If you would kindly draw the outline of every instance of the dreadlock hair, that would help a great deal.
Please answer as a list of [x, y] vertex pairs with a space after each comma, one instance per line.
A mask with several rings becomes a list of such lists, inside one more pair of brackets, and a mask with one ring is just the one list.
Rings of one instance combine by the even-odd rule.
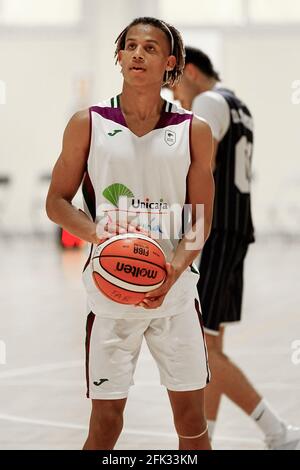
[[209, 57], [204, 52], [197, 48], [186, 46], [185, 48], [186, 58], [185, 62], [186, 64], [190, 63], [194, 65], [209, 78], [213, 78], [218, 81], [221, 81], [219, 73], [215, 70], [213, 65]]
[[115, 41], [116, 47], [115, 53], [116, 65], [118, 61], [118, 54], [120, 50], [124, 50], [125, 48], [126, 37], [128, 32], [131, 27], [141, 24], [150, 25], [155, 27], [163, 31], [169, 40], [170, 44], [170, 54], [176, 56], [176, 64], [173, 70], [168, 73], [166, 70], [163, 81], [163, 86], [167, 85], [172, 86], [180, 79], [183, 73], [185, 64], [185, 51], [183, 41], [180, 32], [173, 26], [159, 19], [151, 17], [141, 17], [133, 20], [120, 34]]

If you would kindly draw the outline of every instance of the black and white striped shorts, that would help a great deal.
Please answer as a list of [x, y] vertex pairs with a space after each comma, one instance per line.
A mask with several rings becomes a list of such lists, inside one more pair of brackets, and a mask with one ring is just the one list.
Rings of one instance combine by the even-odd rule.
[[201, 256], [200, 263], [200, 279], [197, 287], [201, 303], [204, 327], [207, 334], [218, 335], [220, 327], [223, 324], [240, 321], [241, 317], [243, 286], [243, 275], [244, 261], [248, 248], [248, 241], [243, 238], [238, 234], [230, 232], [213, 231], [206, 243]]

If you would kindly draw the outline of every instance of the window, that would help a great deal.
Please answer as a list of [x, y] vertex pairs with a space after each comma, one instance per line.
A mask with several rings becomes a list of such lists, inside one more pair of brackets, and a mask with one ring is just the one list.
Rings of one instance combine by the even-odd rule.
[[81, 21], [82, 11], [82, 0], [0, 0], [0, 22], [2, 25], [13, 26], [21, 26], [25, 27], [38, 26], [74, 26]]
[[160, 14], [161, 18], [174, 24], [191, 26], [205, 24], [218, 24], [222, 25], [231, 24], [241, 24], [243, 21], [244, 5], [242, 0], [185, 0], [182, 2], [171, 0], [160, 0]]
[[250, 23], [280, 24], [278, 23], [300, 23], [300, 0], [249, 0], [248, 8], [249, 16]]
[[162, 18], [174, 25], [190, 27], [197, 26], [243, 26], [247, 24], [251, 26], [256, 25], [281, 25], [295, 23], [300, 23], [300, 0], [183, 0], [182, 2], [171, 0], [159, 0], [160, 9], [159, 13]]

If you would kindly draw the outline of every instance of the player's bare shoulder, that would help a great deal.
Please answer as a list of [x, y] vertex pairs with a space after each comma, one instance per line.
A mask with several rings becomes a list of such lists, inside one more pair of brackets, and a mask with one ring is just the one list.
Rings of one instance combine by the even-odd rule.
[[205, 119], [201, 118], [197, 116], [193, 116], [192, 125], [192, 137], [193, 137], [197, 139], [208, 139], [208, 140], [212, 139], [212, 133], [211, 128]]
[[64, 140], [68, 140], [69, 142], [86, 149], [89, 145], [90, 139], [90, 114], [89, 109], [85, 109], [77, 112], [71, 117], [65, 130], [64, 136]]
[[195, 116], [193, 116], [191, 134], [191, 150], [192, 160], [201, 158], [202, 160], [207, 158], [210, 162], [211, 161], [213, 150], [213, 137], [211, 129], [209, 125], [205, 120]]

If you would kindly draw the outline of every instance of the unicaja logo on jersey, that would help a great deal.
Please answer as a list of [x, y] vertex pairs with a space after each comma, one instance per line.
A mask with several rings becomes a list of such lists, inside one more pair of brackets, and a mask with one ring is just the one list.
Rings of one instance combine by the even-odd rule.
[[135, 209], [141, 209], [160, 210], [164, 210], [168, 209], [168, 204], [163, 202], [163, 199], [162, 199], [158, 202], [151, 202], [148, 198], [144, 200], [146, 201], [142, 201], [139, 199], [132, 199], [132, 207]]
[[103, 191], [103, 196], [118, 209], [119, 205], [119, 199], [122, 197], [126, 197], [127, 199], [131, 199], [132, 208], [135, 209], [160, 210], [166, 210], [169, 208], [168, 204], [163, 201], [161, 198], [160, 201], [150, 201], [149, 197], [143, 201], [139, 199], [136, 199], [133, 193], [129, 188], [124, 185], [120, 183], [117, 183], [110, 186]]
[[118, 262], [116, 266], [116, 270], [120, 272], [124, 272], [127, 274], [131, 274], [133, 278], [134, 277], [136, 278], [141, 277], [151, 279], [155, 279], [157, 276], [157, 271], [150, 269], [141, 268], [133, 266], [129, 264], [125, 264], [120, 262]]

